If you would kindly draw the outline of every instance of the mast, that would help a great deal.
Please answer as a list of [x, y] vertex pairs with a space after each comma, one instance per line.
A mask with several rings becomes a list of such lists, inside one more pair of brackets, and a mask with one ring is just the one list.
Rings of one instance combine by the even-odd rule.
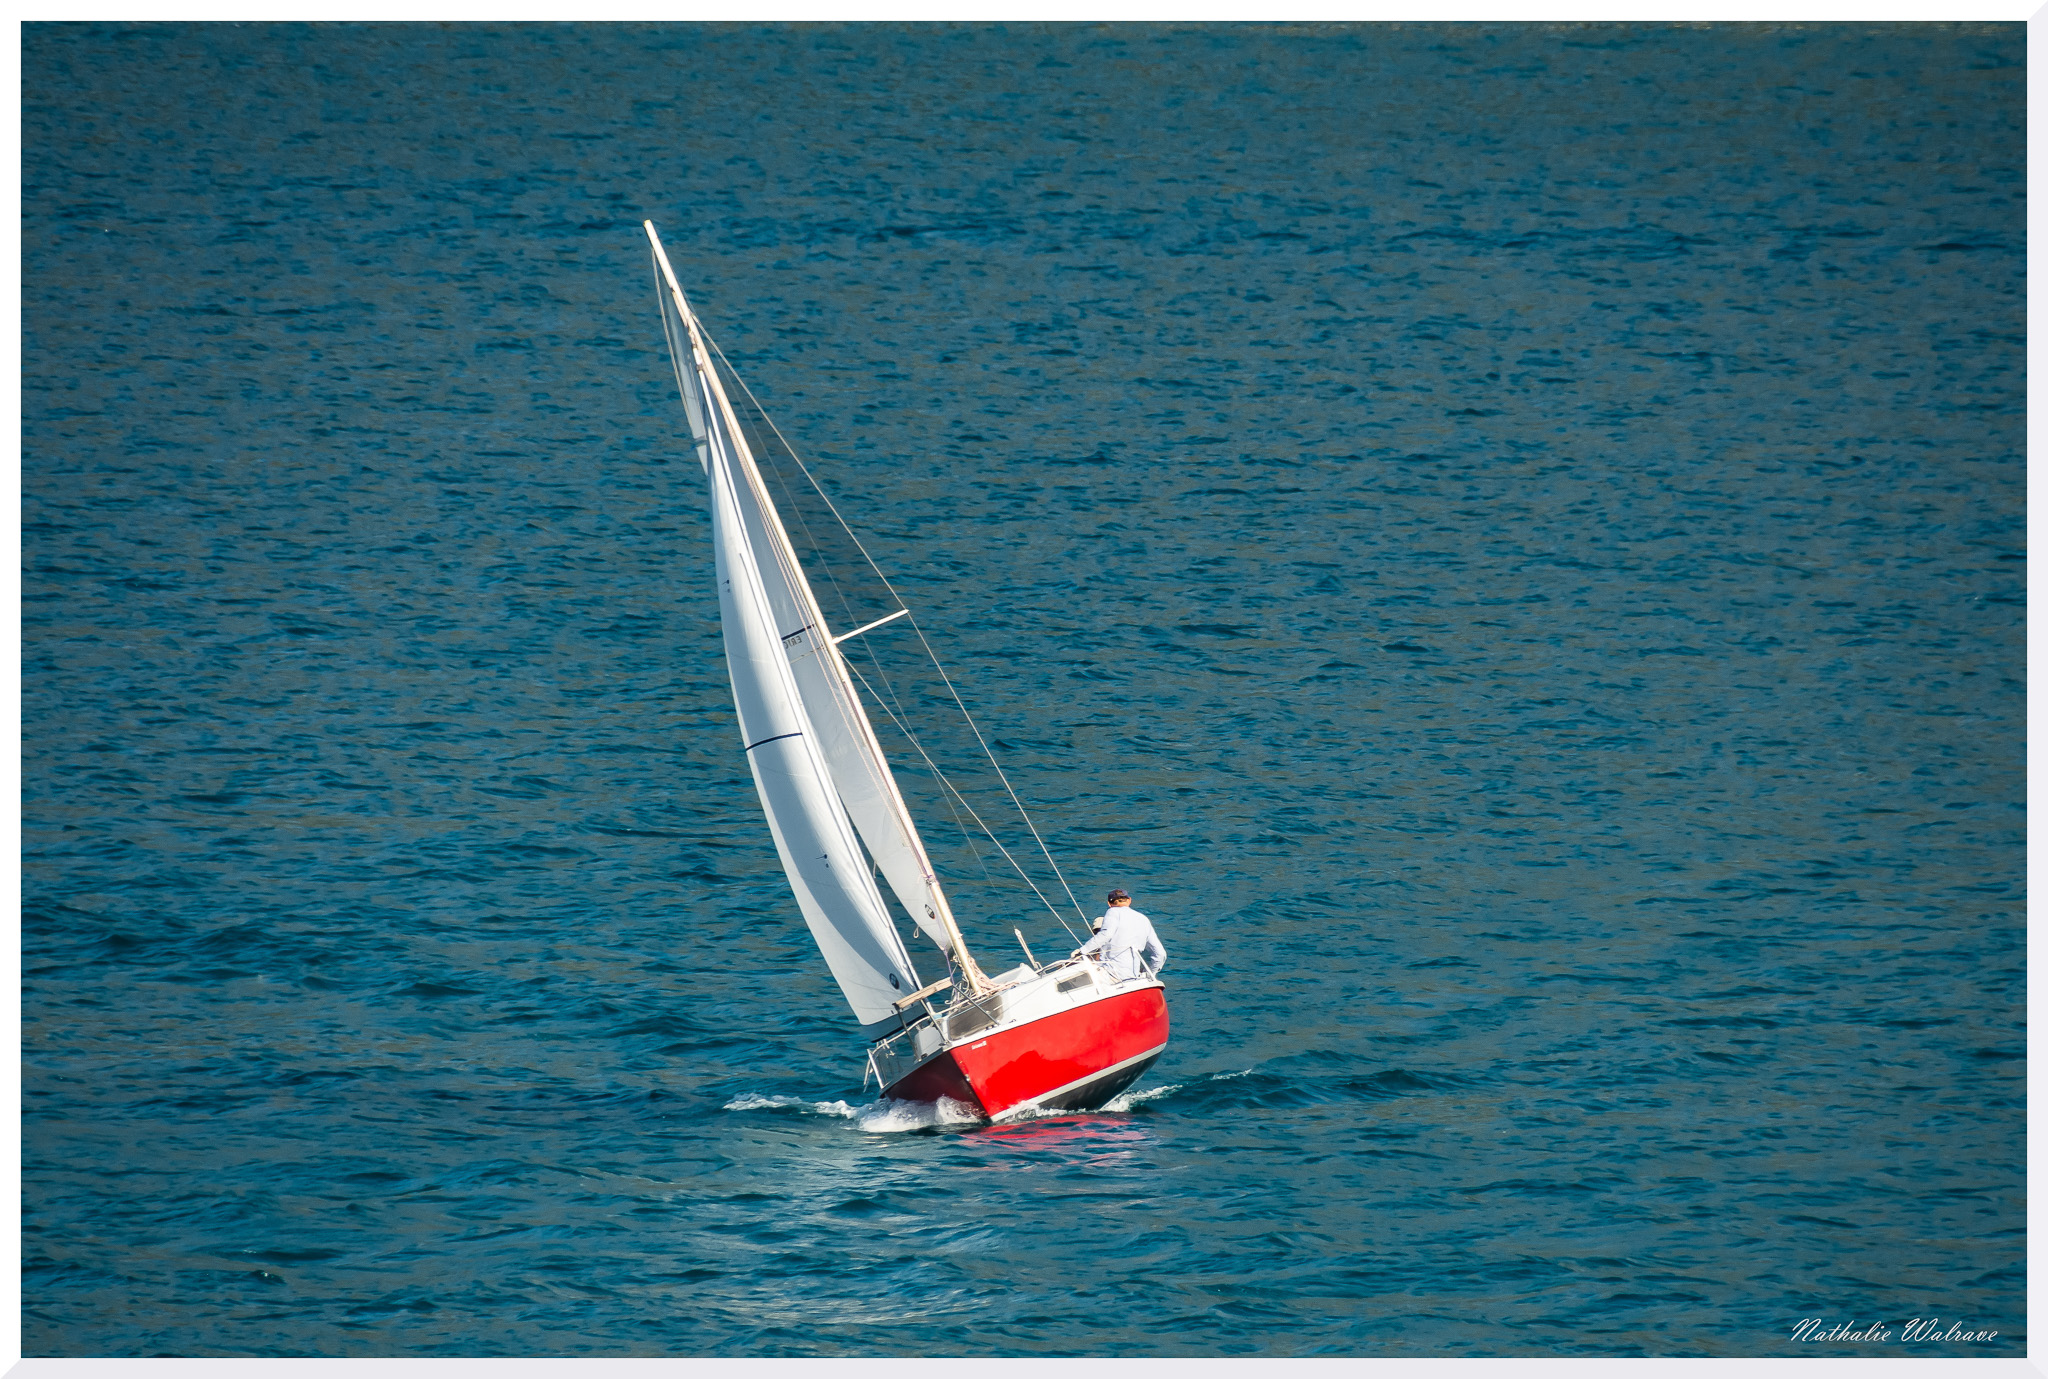
[[[993, 987], [971, 954], [854, 685], [849, 669], [796, 556], [698, 327], [651, 221], [643, 223], [668, 291], [687, 334], [687, 348], [703, 399], [714, 407], [790, 596], [801, 624], [783, 637], [801, 684], [814, 680], [806, 661], [825, 671], [823, 687], [845, 736], [829, 740], [827, 758], [832, 782], [871, 853], [915, 922], [955, 960], [970, 992], [980, 995]], [[683, 359], [673, 357], [695, 438], [707, 434], [697, 398], [682, 377]], [[709, 464], [704, 440], [697, 440], [700, 459]], [[825, 705], [810, 705], [814, 721]]]

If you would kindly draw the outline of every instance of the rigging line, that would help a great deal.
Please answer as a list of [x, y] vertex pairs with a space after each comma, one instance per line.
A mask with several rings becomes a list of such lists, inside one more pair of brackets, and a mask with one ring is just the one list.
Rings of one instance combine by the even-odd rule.
[[[772, 463], [764, 468], [756, 455], [756, 463], [751, 467], [754, 478], [759, 484], [749, 481], [749, 489], [756, 501], [764, 527], [775, 519], [776, 512], [772, 495], [766, 490], [771, 483], [782, 490], [786, 500], [792, 496], [791, 488], [779, 466]], [[785, 585], [792, 591], [809, 587], [794, 545], [786, 541], [770, 543], [778, 568], [783, 573]], [[786, 501], [785, 505], [792, 512], [800, 526], [806, 539], [819, 555], [819, 564], [823, 566], [828, 578], [832, 580], [832, 589], [842, 605], [847, 605], [848, 601], [832, 573], [830, 562], [822, 559], [822, 551], [801, 510], [793, 501]], [[850, 731], [857, 731], [853, 715], [854, 707], [844, 702], [835, 694], [834, 705], [842, 724]], [[734, 409], [729, 421], [743, 433], [735, 438], [739, 444], [747, 444], [744, 432], [750, 419], [741, 415], [740, 409]], [[725, 365], [724, 374], [744, 390], [746, 385], [720, 351], [717, 358]], [[746, 398], [762, 421], [769, 421], [757, 400], [748, 392]], [[709, 343], [709, 338], [699, 324], [699, 335]], [[886, 772], [886, 759], [881, 764]], [[811, 597], [815, 602], [815, 589]], [[725, 421], [721, 420], [719, 424], [724, 427]], [[787, 537], [786, 526], [783, 534]]]
[[[766, 466], [765, 477], [777, 488], [784, 500], [783, 508], [794, 518], [817, 565], [822, 571], [847, 623], [857, 622], [859, 615], [841, 585], [832, 562], [827, 556], [824, 545], [816, 536], [801, 505], [796, 502], [796, 490], [789, 481], [780, 462]], [[743, 423], [768, 421], [766, 415], [750, 392], [746, 392], [744, 383], [721, 354], [733, 382], [740, 387], [753, 409], [753, 415], [742, 419]], [[761, 452], [774, 455], [772, 448], [764, 444], [759, 447]], [[759, 423], [753, 427], [759, 440]]]
[[[658, 264], [654, 267], [654, 282], [665, 336], [680, 397], [687, 409], [688, 395], [683, 378], [683, 361], [690, 353], [687, 340], [679, 338], [679, 326], [672, 319], [674, 307], [665, 289]], [[694, 455], [698, 447], [696, 439], [692, 433], [692, 451]]]
[[986, 884], [992, 886], [997, 885], [979, 846], [979, 840], [966, 828], [966, 824], [953, 800], [952, 795], [942, 791], [941, 798], [945, 803], [950, 815], [954, 820], [964, 842], [973, 854]]
[[978, 842], [967, 829], [958, 809], [954, 804], [951, 796], [942, 792], [941, 797], [962, 836], [963, 842], [969, 847], [975, 858], [986, 883], [992, 886], [996, 883], [986, 864], [985, 857], [980, 851]]
[[[864, 643], [857, 643], [857, 653], [864, 653], [869, 662], [869, 669], [882, 687], [882, 693], [877, 695], [874, 685], [844, 653], [842, 647], [842, 662], [895, 724], [901, 729], [910, 716], [888, 674], [877, 648]], [[941, 796], [963, 837], [973, 853], [986, 882], [994, 884], [984, 857], [948, 796], [942, 792]]]
[[[895, 589], [838, 509], [804, 464], [794, 448], [781, 433], [765, 409], [715, 341], [702, 329], [700, 323], [700, 335], [707, 343], [752, 405], [756, 413], [774, 435], [785, 452], [817, 493], [884, 586], [900, 606], [907, 608], [907, 603]], [[909, 620], [919, 636], [921, 644], [940, 675], [956, 705], [960, 710], [1008, 795], [1056, 876], [1074, 907], [1077, 916], [1086, 922], [1086, 915], [1071, 887], [1013, 787], [974, 720], [922, 631], [913, 614]], [[836, 578], [834, 584], [837, 593]], [[991, 840], [995, 841], [991, 831]], [[977, 822], [981, 822], [977, 814]]]
[[960, 817], [960, 811], [964, 809], [994, 846], [1054, 918], [1078, 942], [1078, 937], [1060, 912], [1035, 884], [1024, 870], [967, 802], [957, 788], [926, 756], [925, 761], [948, 793], [941, 795], [974, 854], [986, 882], [991, 885], [995, 884], [993, 876], [989, 872], [985, 859]]
[[[935, 905], [947, 933], [958, 949], [957, 957], [973, 992], [987, 991], [986, 979], [967, 950], [900, 793], [888, 776], [888, 766], [847, 673], [847, 662], [829, 647], [819, 656], [833, 677], [832, 697], [844, 723], [855, 730], [856, 743], [871, 766], [879, 771], [901, 837], [924, 867], [930, 905]], [[758, 511], [750, 513], [763, 527], [790, 596], [815, 617], [820, 617], [815, 598], [780, 520], [766, 482], [744, 438], [739, 418], [723, 386], [718, 369], [707, 356], [700, 371], [717, 395], [718, 425], [737, 449], [740, 461], [739, 472]], [[733, 379], [820, 496], [824, 496], [759, 403], [715, 344], [724, 372]], [[835, 510], [834, 515], [848, 535], [858, 543]]]
[[[691, 360], [690, 373], [699, 375], [698, 383], [710, 385], [703, 388], [703, 422], [705, 437], [701, 440], [693, 434], [699, 459], [710, 470], [714, 450], [722, 460], [734, 461], [738, 479], [747, 481], [750, 496], [761, 510], [759, 515], [762, 524], [772, 538], [767, 544], [785, 578], [785, 583], [793, 594], [802, 594], [801, 602], [807, 602], [815, 614], [815, 597], [803, 575], [795, 553], [777, 519], [772, 500], [765, 490], [758, 466], [746, 457], [747, 445], [742, 421], [730, 408], [727, 397], [719, 386], [716, 369], [698, 348], [692, 347], [689, 352]], [[649, 223], [649, 237], [653, 240], [654, 256], [662, 274], [667, 277], [676, 310], [672, 313], [670, 299], [661, 295], [659, 280], [656, 285], [665, 335], [682, 398], [687, 407], [691, 399], [690, 388], [684, 384], [683, 351], [677, 347], [686, 343], [681, 337], [683, 332], [695, 330], [686, 307], [682, 306], [680, 289], [675, 287], [673, 276], [667, 273], [667, 261]], [[955, 940], [962, 943], [959, 959], [973, 989], [980, 990], [984, 980], [965, 950], [955, 925], [948, 913], [946, 925]], [[869, 746], [874, 753], [879, 754], [879, 744], [874, 743], [872, 730], [866, 724], [857, 704], [838, 703], [843, 720], [850, 706], [855, 717], [860, 718], [860, 726]], [[773, 430], [773, 422], [768, 420], [758, 401], [745, 386], [722, 352], [718, 350], [718, 358], [746, 394], [749, 401]], [[915, 969], [899, 939], [895, 956], [902, 964], [905, 970], [915, 974]], [[914, 829], [906, 817], [901, 821], [908, 830], [911, 843], [923, 854]], [[802, 734], [787, 734], [749, 745], [748, 751], [767, 742]], [[945, 911], [945, 901], [932, 881], [933, 893], [941, 909]], [[788, 485], [785, 477], [778, 472], [775, 479], [787, 490]], [[852, 698], [849, 685], [844, 695], [835, 694], [833, 699]], [[948, 952], [948, 971], [954, 967], [954, 953]], [[786, 450], [790, 449], [787, 442], [777, 431], [776, 436]], [[695, 361], [703, 357], [705, 367], [699, 371]], [[806, 523], [804, 530], [807, 538], [815, 540]], [[898, 813], [903, 812], [900, 794], [897, 799]], [[887, 765], [883, 762], [879, 764], [886, 777]], [[736, 491], [732, 495], [736, 505], [738, 495]], [[716, 406], [711, 395], [716, 392]], [[810, 481], [813, 488], [817, 487], [814, 479]], [[844, 683], [843, 671], [838, 679]], [[838, 592], [836, 578], [833, 589]], [[842, 592], [840, 601], [846, 602]]]
[[[875, 675], [881, 683], [889, 703], [893, 705], [899, 714], [907, 714], [882, 661], [878, 650], [871, 644], [861, 643], [856, 646], [855, 651], [866, 656]], [[846, 652], [842, 648], [842, 656], [847, 656]]]
[[820, 498], [899, 606], [907, 606], [854, 531], [790, 444], [717, 343], [699, 321], [699, 334], [724, 366], [761, 419], [803, 476]]
[[[918, 753], [950, 796], [942, 796], [958, 821], [958, 810], [963, 808], [1017, 872], [1024, 881], [1054, 913], [1056, 918], [1060, 918], [1059, 913], [1037, 888], [1028, 875], [1003, 846], [992, 830], [967, 801], [959, 790], [925, 751], [906, 723], [885, 708], [892, 723]], [[873, 689], [855, 666], [850, 668], [872, 695]], [[958, 800], [958, 809], [954, 809], [954, 800]]]
[[[787, 540], [787, 529], [783, 528], [783, 541], [769, 541], [769, 547], [786, 586], [792, 591], [809, 586], [804, 575], [792, 543]], [[761, 522], [764, 530], [771, 530], [776, 520], [772, 495], [767, 490], [768, 479], [757, 462], [747, 467], [751, 472], [751, 478], [743, 471], [741, 477], [747, 479], [747, 484], [761, 513]], [[744, 424], [734, 408], [728, 429], [738, 433], [730, 438], [735, 446], [748, 446], [744, 432]], [[717, 357], [725, 363], [726, 373], [744, 389], [745, 385], [720, 350]], [[707, 344], [711, 342], [699, 323], [699, 335]], [[748, 398], [759, 411], [760, 404], [748, 392]], [[811, 592], [812, 601], [815, 602], [815, 591]], [[721, 426], [725, 426], [725, 419], [720, 419]]]
[[[750, 407], [741, 424], [754, 431], [754, 439], [763, 442], [758, 446], [757, 465], [765, 480], [775, 488], [783, 501], [778, 511], [794, 518], [816, 567], [821, 572], [845, 624], [853, 625], [868, 615], [865, 608], [857, 610], [853, 600], [840, 578], [824, 542], [818, 538], [808, 519], [804, 505], [797, 502], [797, 489], [787, 474], [784, 459], [795, 461], [795, 457], [757, 399], [722, 354], [718, 357], [725, 366], [725, 373], [739, 389]], [[760, 432], [765, 425], [780, 446], [769, 446]], [[758, 464], [766, 456], [768, 463]]]
[[[764, 444], [759, 448], [770, 460], [766, 465], [760, 463], [762, 456], [757, 454], [755, 470], [764, 482], [779, 491], [784, 500], [783, 507], [795, 520], [813, 556], [815, 563], [825, 576], [833, 596], [844, 612], [849, 624], [857, 621], [860, 615], [855, 612], [853, 604], [841, 582], [824, 546], [811, 527], [803, 507], [794, 500], [796, 491], [780, 461], [785, 456], [803, 473], [812, 490], [824, 498], [823, 492], [802, 465], [787, 441], [775, 427], [772, 419], [716, 344], [699, 324], [699, 334], [711, 347], [723, 369], [723, 373], [741, 392], [749, 406], [745, 415], [735, 416], [743, 429], [752, 428], [755, 433], [754, 440], [760, 440], [759, 427], [765, 425], [779, 444], [779, 450]], [[801, 577], [799, 571], [787, 569], [789, 562], [794, 561], [801, 567], [801, 559], [793, 548], [785, 553], [778, 549], [776, 553], [778, 562], [783, 565], [792, 585]], [[852, 533], [835, 509], [832, 514], [851, 539]], [[884, 684], [890, 688], [892, 700], [895, 693], [885, 674], [881, 675]], [[847, 705], [839, 705], [842, 719], [846, 718]], [[879, 676], [881, 667], [877, 661], [876, 668]], [[824, 499], [830, 507], [829, 499]], [[868, 563], [873, 566], [871, 558]]]
[[[906, 720], [908, 716], [887, 675], [878, 653], [871, 647], [864, 644], [859, 648], [866, 653], [872, 672], [881, 683], [885, 693], [878, 695], [872, 683], [849, 658], [846, 665], [871, 696], [875, 698], [894, 726], [929, 760], [907, 728]], [[942, 789], [941, 797], [963, 840], [974, 856], [986, 884], [996, 885], [977, 840], [967, 828], [953, 797], [960, 792], [942, 776], [943, 783], [951, 794]]]
[[[913, 614], [910, 621], [927, 653], [1011, 799], [1072, 903], [1078, 916], [1086, 923], [1086, 915], [1071, 887], [966, 707]], [[729, 371], [798, 468], [802, 472], [878, 577], [900, 606], [908, 606], [867, 551], [864, 545], [766, 412], [713, 339], [702, 332], [700, 324], [700, 333]]]
[[[959, 790], [929, 756], [905, 724], [890, 712], [890, 720], [904, 735], [946, 789], [989, 838], [991, 842], [1067, 932], [1073, 937], [1077, 937], [1061, 913], [1036, 885], [991, 829], [966, 800]], [[866, 686], [865, 679], [856, 668], [854, 672]]]
[[[838, 523], [899, 608], [905, 607], [904, 601], [803, 462], [717, 343], [699, 322], [699, 333], [753, 409], [753, 413], [768, 430]], [[803, 509], [794, 502], [793, 490], [778, 465], [772, 477], [790, 499], [789, 505], [818, 558], [835, 595], [847, 612], [849, 622], [854, 620], [852, 605], [820, 543], [815, 538]], [[902, 706], [893, 685], [877, 654], [870, 650], [869, 655], [878, 678], [888, 692], [888, 699], [901, 712]]]
[[[910, 714], [888, 671], [879, 648], [871, 643], [862, 641], [854, 644], [854, 654], [864, 655], [868, 661], [870, 670], [881, 686], [885, 702], [899, 720], [907, 721]], [[840, 649], [843, 658], [852, 664], [843, 645]], [[873, 686], [864, 679], [863, 683], [868, 685], [870, 693], [874, 692]]]
[[1077, 916], [1086, 924], [1086, 914], [1050, 851], [980, 731], [953, 684], [926, 639], [913, 613], [908, 619], [969, 726], [1014, 805], [1074, 906]]

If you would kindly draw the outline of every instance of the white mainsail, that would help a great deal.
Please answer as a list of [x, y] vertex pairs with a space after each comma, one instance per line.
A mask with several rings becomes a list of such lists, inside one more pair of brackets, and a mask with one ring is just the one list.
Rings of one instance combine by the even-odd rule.
[[748, 758], [786, 873], [817, 944], [859, 1019], [871, 1029], [897, 1020], [893, 1003], [919, 984], [852, 833], [857, 833], [913, 921], [958, 964], [971, 989], [988, 984], [971, 957], [824, 618], [776, 512], [703, 340], [651, 224], [646, 226], [661, 279], [664, 324], [698, 455], [709, 480], [727, 657]]

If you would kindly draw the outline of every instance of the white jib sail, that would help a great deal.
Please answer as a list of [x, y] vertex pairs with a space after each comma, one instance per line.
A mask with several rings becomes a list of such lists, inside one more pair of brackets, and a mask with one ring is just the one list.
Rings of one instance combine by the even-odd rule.
[[[789, 658], [791, 672], [840, 799], [877, 866], [913, 921], [979, 985], [980, 973], [961, 943], [949, 906], [823, 615], [740, 435], [733, 449], [737, 452], [735, 496], [754, 552], [775, 552], [774, 562], [759, 557], [763, 586]], [[737, 431], [721, 386], [714, 377], [710, 411], [724, 420], [726, 430]]]
[[735, 499], [733, 477], [714, 421], [710, 448], [714, 539], [727, 656], [746, 754], [781, 860], [805, 921], [857, 1018], [866, 1026], [893, 1020], [893, 1003], [920, 985], [831, 785], [814, 728], [797, 692]]
[[[909, 990], [910, 964], [864, 865], [849, 876], [847, 862], [829, 843], [823, 825], [834, 820], [843, 834], [849, 818], [913, 920], [958, 962], [972, 988], [986, 985], [964, 943], [860, 701], [771, 502], [750, 451], [650, 225], [648, 232], [665, 282], [664, 321], [699, 456], [712, 483], [721, 597], [728, 656], [750, 761], [790, 882], [821, 949], [863, 1024], [895, 1018], [887, 1004]], [[778, 812], [778, 804], [802, 804], [806, 819], [820, 807], [809, 788], [790, 793], [780, 786], [797, 776], [830, 785], [825, 811], [801, 846]], [[778, 688], [790, 691], [780, 705], [761, 692]], [[843, 893], [844, 904], [825, 903], [834, 889]], [[833, 885], [821, 889], [819, 871], [833, 875]]]

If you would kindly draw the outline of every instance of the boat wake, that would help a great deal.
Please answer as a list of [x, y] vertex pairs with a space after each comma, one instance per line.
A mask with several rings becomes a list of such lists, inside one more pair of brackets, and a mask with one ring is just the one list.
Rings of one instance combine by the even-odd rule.
[[[777, 1112], [853, 1121], [862, 1132], [884, 1134], [983, 1123], [985, 1118], [970, 1104], [943, 1097], [936, 1103], [885, 1098], [856, 1106], [843, 1099], [827, 1101], [789, 1095], [764, 1095], [750, 1092], [741, 1094], [724, 1104], [723, 1109], [738, 1112]], [[1090, 1115], [1131, 1113], [1156, 1102], [1189, 1094], [1197, 1098], [1213, 1084], [1251, 1076], [1255, 1070], [1247, 1068], [1120, 1094], [1096, 1111], [1042, 1109], [1014, 1118], [1021, 1121]]]
[[[1334, 1103], [1384, 1101], [1408, 1096], [1457, 1091], [1472, 1085], [1470, 1079], [1447, 1073], [1384, 1069], [1366, 1076], [1342, 1078], [1311, 1077], [1255, 1067], [1191, 1077], [1183, 1081], [1121, 1093], [1096, 1110], [1043, 1109], [1004, 1118], [1004, 1124], [1095, 1116], [1136, 1115], [1218, 1116], [1251, 1111], [1280, 1111]], [[933, 1103], [882, 1098], [866, 1104], [744, 1093], [726, 1103], [724, 1109], [743, 1112], [774, 1111], [852, 1120], [862, 1132], [892, 1133], [942, 1127], [983, 1125], [986, 1119], [970, 1104], [946, 1099]]]
[[1102, 1109], [1106, 1112], [1131, 1112], [1149, 1103], [1170, 1097], [1194, 1087], [1249, 1076], [1254, 1069], [1246, 1069], [1241, 1071], [1212, 1074], [1189, 1083], [1177, 1083], [1123, 1093], [1112, 1099]]
[[980, 1123], [984, 1117], [966, 1103], [943, 1097], [936, 1103], [905, 1101], [886, 1098], [856, 1106], [842, 1100], [818, 1101], [796, 1096], [744, 1093], [723, 1105], [729, 1111], [778, 1111], [852, 1120], [858, 1129], [868, 1133], [896, 1133], [953, 1125], [967, 1125]]

